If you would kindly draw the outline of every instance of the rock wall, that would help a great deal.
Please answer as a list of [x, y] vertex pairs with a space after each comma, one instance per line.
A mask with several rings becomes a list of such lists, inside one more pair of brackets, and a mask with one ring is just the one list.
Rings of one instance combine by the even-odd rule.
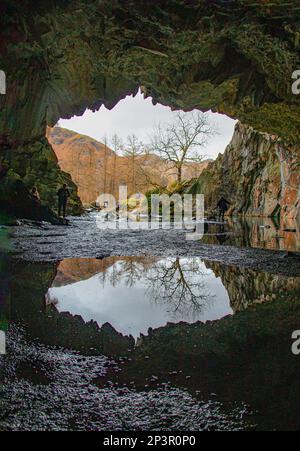
[[15, 147], [19, 142], [44, 137], [46, 125], [55, 125], [59, 119], [82, 114], [86, 108], [97, 110], [104, 104], [110, 109], [126, 95], [136, 93], [140, 86], [146, 95], [153, 97], [154, 101], [176, 108], [189, 110], [196, 108], [206, 111], [212, 109], [241, 120], [257, 129], [279, 135], [287, 141], [300, 142], [300, 97], [292, 94], [292, 72], [300, 67], [298, 22], [300, 13], [298, 6], [290, 1], [288, 7], [281, 0], [255, 2], [242, 0], [221, 1], [206, 1], [159, 0], [155, 1], [88, 0], [33, 2], [29, 0], [10, 0], [1, 5], [2, 20], [0, 47], [0, 65], [7, 75], [7, 95], [0, 98], [0, 137]]
[[283, 145], [278, 137], [258, 132], [247, 126], [238, 123], [232, 140], [224, 154], [219, 156], [215, 162], [210, 163], [207, 169], [201, 174], [199, 179], [191, 190], [205, 194], [207, 210], [214, 209], [221, 195], [225, 196], [231, 203], [231, 207], [228, 213], [232, 215], [242, 214], [249, 216], [263, 216], [267, 217], [278, 216], [281, 212], [281, 219], [288, 224], [290, 220], [300, 219], [300, 147]]
[[[0, 68], [7, 74], [7, 95], [0, 95], [0, 159], [5, 159], [6, 150], [18, 154], [23, 147], [45, 149], [43, 143], [47, 125], [53, 126], [59, 119], [83, 114], [86, 108], [96, 111], [104, 104], [109, 110], [128, 94], [135, 94], [140, 87], [146, 96], [151, 96], [153, 101], [178, 109], [189, 110], [196, 108], [205, 111], [210, 109], [241, 120], [259, 130], [278, 135], [287, 142], [298, 144], [300, 140], [300, 96], [292, 93], [292, 72], [300, 68], [299, 7], [291, 2], [287, 5], [280, 0], [255, 2], [236, 0], [225, 2], [201, 0], [197, 1], [178, 0], [149, 2], [148, 0], [135, 1], [105, 0], [43, 1], [39, 2], [12, 0], [0, 4], [2, 23], [0, 34]], [[41, 181], [48, 177], [43, 168], [41, 175], [35, 171], [33, 178]], [[10, 185], [10, 166], [8, 166], [6, 187]], [[12, 190], [6, 189], [6, 199], [3, 193], [4, 202], [9, 199]], [[52, 189], [44, 195], [52, 197]]]
[[[48, 209], [51, 208], [56, 210], [57, 206], [57, 197], [56, 193], [63, 183], [68, 184], [71, 194], [71, 198], [69, 204], [69, 213], [76, 214], [82, 213], [82, 205], [77, 193], [77, 188], [69, 174], [62, 171], [58, 165], [57, 157], [45, 137], [42, 141], [21, 145], [13, 150], [8, 147], [0, 153], [0, 208], [16, 214], [18, 216], [24, 218], [42, 220], [42, 219], [55, 222], [55, 214]], [[41, 197], [42, 206], [37, 205], [30, 197], [29, 192], [33, 186], [37, 187]]]

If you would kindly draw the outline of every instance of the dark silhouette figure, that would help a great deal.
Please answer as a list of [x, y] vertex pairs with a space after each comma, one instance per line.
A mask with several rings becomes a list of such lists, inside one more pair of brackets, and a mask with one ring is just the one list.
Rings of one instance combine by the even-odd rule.
[[36, 199], [34, 200], [40, 201], [40, 196], [38, 191], [36, 187], [33, 187], [31, 191], [31, 195]]
[[70, 192], [65, 183], [62, 188], [61, 187], [57, 193], [58, 199], [58, 214], [60, 218], [61, 216], [61, 212], [63, 212], [63, 218], [67, 217], [66, 216], [66, 214], [68, 199], [70, 196]]
[[230, 202], [229, 202], [223, 197], [222, 196], [217, 205], [219, 210], [219, 221], [220, 221], [224, 222], [224, 218], [225, 214], [228, 209], [230, 205]]

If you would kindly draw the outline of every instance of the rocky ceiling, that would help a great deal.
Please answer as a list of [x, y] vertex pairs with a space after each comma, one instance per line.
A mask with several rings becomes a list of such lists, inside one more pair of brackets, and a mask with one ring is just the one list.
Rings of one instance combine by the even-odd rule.
[[257, 129], [277, 134], [287, 141], [298, 143], [300, 139], [300, 96], [292, 95], [292, 73], [300, 67], [300, 5], [295, 1], [271, 0], [194, 0], [48, 0], [3, 0], [0, 6], [0, 68], [7, 73], [7, 94], [0, 96], [0, 135], [2, 144], [12, 146], [38, 139], [45, 135], [46, 124], [54, 125], [58, 119], [82, 114], [86, 108], [97, 110], [103, 103], [110, 109], [127, 94], [136, 93], [139, 87], [156, 102], [187, 111], [193, 108], [217, 111], [239, 119]]

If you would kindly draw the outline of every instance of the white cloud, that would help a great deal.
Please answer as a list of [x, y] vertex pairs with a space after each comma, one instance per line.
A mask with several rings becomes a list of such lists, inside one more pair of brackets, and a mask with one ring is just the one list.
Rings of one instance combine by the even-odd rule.
[[[153, 106], [150, 98], [145, 100], [140, 92], [136, 97], [129, 96], [125, 99], [121, 101], [110, 112], [103, 105], [99, 111], [94, 113], [88, 109], [82, 117], [74, 117], [68, 120], [60, 120], [59, 125], [82, 134], [90, 136], [98, 141], [102, 141], [105, 135], [110, 137], [116, 132], [125, 142], [128, 135], [135, 133], [141, 140], [147, 142], [154, 125], [160, 122], [169, 122], [174, 114], [170, 108], [160, 105]], [[212, 139], [203, 152], [207, 158], [215, 158], [218, 154], [223, 152], [230, 141], [232, 137], [236, 121], [235, 121], [223, 115], [208, 113], [218, 128], [219, 134]]]

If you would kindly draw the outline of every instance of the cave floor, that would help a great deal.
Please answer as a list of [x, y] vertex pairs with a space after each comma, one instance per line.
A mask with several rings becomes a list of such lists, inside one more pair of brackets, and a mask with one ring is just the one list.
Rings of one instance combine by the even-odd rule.
[[[68, 227], [45, 224], [40, 225], [26, 225], [10, 228], [11, 244], [11, 253], [21, 259], [29, 261], [58, 261], [69, 258], [96, 258], [100, 259], [110, 256], [153, 256], [157, 257], [196, 256], [206, 260], [215, 261], [221, 263], [289, 276], [300, 276], [299, 243], [299, 234], [294, 230], [290, 232], [285, 232], [285, 236], [268, 225], [262, 225], [256, 222], [243, 224], [239, 223], [232, 227], [229, 222], [228, 229], [206, 234], [202, 240], [190, 241], [186, 240], [186, 231], [178, 230], [122, 230], [98, 229], [96, 217], [91, 214], [80, 218], [70, 218], [70, 223]], [[293, 250], [293, 254], [286, 253]]]
[[[6, 356], [0, 356], [0, 430], [11, 431], [26, 430], [149, 431], [254, 430], [299, 430], [299, 389], [300, 361], [291, 351], [291, 333], [299, 327], [300, 310], [299, 277], [287, 277], [210, 262], [202, 262], [200, 258], [108, 257], [103, 259], [69, 259], [59, 262], [32, 262], [5, 257], [0, 288], [0, 319], [6, 333]], [[179, 293], [173, 292], [180, 280]], [[108, 320], [112, 326], [105, 329]], [[133, 334], [135, 341], [126, 334]]]
[[[212, 225], [201, 241], [186, 241], [186, 232], [179, 230], [100, 230], [93, 214], [79, 218], [71, 218], [69, 227], [29, 223], [6, 229], [10, 235], [10, 257], [3, 258], [0, 289], [0, 327], [6, 331], [6, 356], [0, 356], [0, 430], [95, 430], [99, 431], [162, 430], [299, 430], [299, 390], [300, 360], [291, 350], [293, 331], [298, 330], [300, 322], [300, 263], [296, 230], [280, 236], [270, 225], [261, 223], [241, 224]], [[167, 300], [166, 293], [175, 301], [174, 288], [178, 282], [178, 271], [183, 275], [184, 287], [190, 277], [189, 288], [198, 286], [202, 298], [208, 287], [214, 297], [207, 304], [211, 317], [195, 317], [195, 323], [186, 319], [186, 307], [177, 322], [169, 322], [169, 304], [161, 311], [156, 303]], [[122, 329], [118, 321], [124, 321], [125, 313], [139, 330]], [[150, 323], [149, 307], [157, 311], [159, 322]], [[142, 300], [146, 294], [151, 298], [152, 306]], [[98, 310], [105, 300], [110, 309]], [[104, 321], [113, 325], [105, 328]], [[89, 316], [93, 306], [95, 315]], [[166, 290], [161, 290], [164, 281]]]
[[95, 378], [104, 377], [112, 368], [116, 373], [123, 364], [103, 356], [84, 356], [76, 352], [47, 346], [27, 341], [22, 328], [12, 326], [7, 336], [8, 354], [5, 359], [0, 357], [0, 387], [1, 400], [0, 431], [174, 431], [220, 430], [224, 431], [245, 430], [253, 427], [248, 419], [251, 415], [244, 403], [237, 403], [230, 408], [215, 399], [198, 400], [185, 389], [166, 384], [153, 390], [130, 388], [109, 381], [106, 375], [106, 387], [99, 386]]

